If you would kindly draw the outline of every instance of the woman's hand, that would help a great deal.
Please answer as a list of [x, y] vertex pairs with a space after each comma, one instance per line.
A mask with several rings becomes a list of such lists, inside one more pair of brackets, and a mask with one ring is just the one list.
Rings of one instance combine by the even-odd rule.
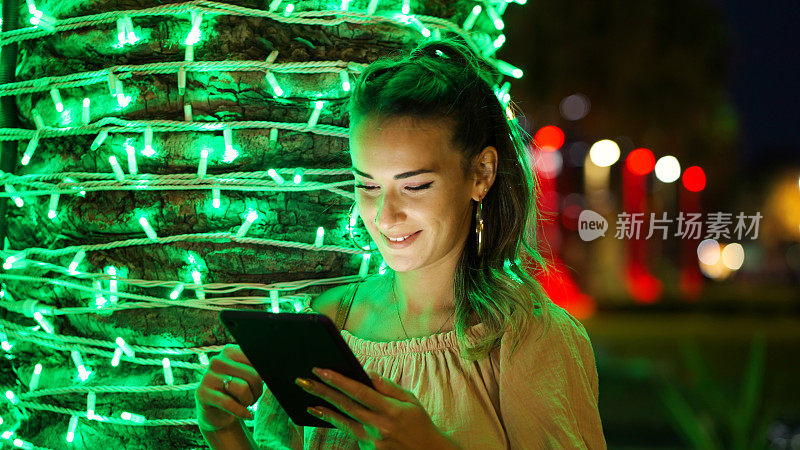
[[210, 359], [209, 366], [202, 379], [195, 393], [196, 407], [196, 414], [199, 427], [205, 431], [214, 431], [227, 427], [239, 418], [252, 419], [252, 414], [246, 408], [256, 402], [263, 392], [263, 382], [258, 374], [241, 350], [239, 346], [230, 344], [225, 346], [219, 354]]
[[433, 449], [443, 449], [458, 448], [445, 434], [434, 425], [430, 417], [414, 394], [380, 375], [372, 373], [371, 378], [375, 389], [330, 370], [323, 370], [316, 368], [312, 371], [326, 384], [311, 380], [297, 378], [297, 384], [310, 393], [326, 400], [344, 412], [345, 416], [323, 407], [316, 407], [320, 414], [316, 414], [313, 408], [309, 408], [309, 413], [330, 423], [339, 429], [347, 432], [357, 440], [361, 449], [402, 449], [423, 447]]

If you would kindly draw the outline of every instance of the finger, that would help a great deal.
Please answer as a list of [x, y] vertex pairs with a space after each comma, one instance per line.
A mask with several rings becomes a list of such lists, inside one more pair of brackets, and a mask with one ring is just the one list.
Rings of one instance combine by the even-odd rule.
[[198, 397], [200, 397], [202, 404], [220, 409], [238, 417], [246, 419], [252, 419], [253, 417], [252, 413], [243, 405], [238, 402], [232, 397], [216, 390], [210, 389], [206, 389], [202, 391], [198, 391]]
[[225, 381], [229, 378], [226, 376], [222, 376], [219, 381], [220, 391], [235, 398], [240, 403], [248, 406], [253, 404], [257, 398], [251, 390], [250, 386], [246, 381], [239, 378], [231, 377], [226, 390], [225, 385]]
[[329, 369], [323, 369], [315, 368], [311, 371], [325, 383], [339, 390], [351, 398], [373, 410], [384, 412], [393, 407], [386, 397], [378, 392], [374, 389], [360, 382], [354, 380]]
[[231, 359], [222, 354], [220, 354], [210, 359], [209, 368], [213, 371], [219, 373], [227, 373], [245, 379], [251, 378], [254, 379], [261, 379], [257, 371], [251, 366], [245, 363], [239, 362]]
[[[256, 400], [262, 396], [264, 388], [264, 382], [260, 378], [258, 383], [256, 383], [255, 389], [253, 392], [254, 396]], [[253, 390], [253, 386], [249, 386], [252, 388]]]
[[247, 419], [248, 418], [252, 419], [252, 413], [243, 405], [230, 396], [214, 389], [206, 388], [197, 390], [196, 395], [203, 409], [214, 409], [221, 410], [227, 413]]
[[384, 440], [386, 436], [381, 433], [381, 430], [374, 426], [366, 424], [364, 424], [365, 433], [369, 438], [370, 440], [375, 441], [379, 441]]
[[315, 409], [319, 411], [319, 415], [314, 413], [314, 409], [309, 408], [308, 412], [313, 416], [332, 424], [337, 428], [348, 433], [358, 441], [367, 441], [371, 439], [367, 434], [362, 424], [356, 421], [333, 411], [331, 409], [320, 406], [316, 406]]
[[263, 382], [255, 369], [248, 365], [231, 360], [222, 355], [218, 355], [211, 359], [209, 365], [210, 371], [218, 376], [220, 381], [219, 387], [221, 388], [221, 381], [228, 376], [241, 379], [247, 382], [254, 398], [258, 398], [263, 389]]
[[376, 420], [375, 414], [356, 401], [339, 391], [322, 383], [312, 380], [306, 380], [310, 384], [304, 387], [303, 383], [296, 381], [296, 384], [308, 392], [327, 401], [354, 419], [362, 423], [369, 423]]
[[249, 360], [238, 345], [228, 344], [223, 348], [222, 352], [225, 356], [232, 360], [252, 366]]

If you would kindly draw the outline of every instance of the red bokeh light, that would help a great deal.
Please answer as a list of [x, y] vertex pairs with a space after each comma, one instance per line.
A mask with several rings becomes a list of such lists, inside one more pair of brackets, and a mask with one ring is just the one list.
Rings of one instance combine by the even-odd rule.
[[581, 206], [573, 204], [565, 207], [561, 215], [562, 222], [563, 226], [569, 230], [577, 231], [578, 226], [578, 221], [580, 214], [583, 210]]
[[688, 191], [695, 192], [700, 192], [706, 187], [706, 176], [702, 168], [698, 166], [690, 166], [684, 172], [682, 178], [683, 185]]
[[540, 129], [535, 133], [534, 138], [535, 144], [543, 151], [555, 151], [559, 149], [563, 146], [565, 139], [565, 135], [561, 129], [551, 124]]
[[631, 173], [638, 175], [645, 175], [653, 171], [656, 162], [653, 153], [648, 149], [644, 148], [640, 148], [632, 151], [628, 156], [626, 160], [626, 166]]

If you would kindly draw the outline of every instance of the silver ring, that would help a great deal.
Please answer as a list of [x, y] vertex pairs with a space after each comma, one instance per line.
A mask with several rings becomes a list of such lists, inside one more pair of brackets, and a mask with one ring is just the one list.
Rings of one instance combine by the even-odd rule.
[[228, 376], [223, 382], [223, 388], [227, 393], [229, 390], [229, 385], [233, 378], [232, 376]]

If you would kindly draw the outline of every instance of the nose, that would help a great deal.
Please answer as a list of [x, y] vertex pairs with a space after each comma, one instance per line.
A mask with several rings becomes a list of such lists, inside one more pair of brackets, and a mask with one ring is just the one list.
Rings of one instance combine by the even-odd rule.
[[375, 219], [375, 223], [380, 231], [387, 233], [397, 225], [403, 223], [406, 217], [401, 200], [397, 196], [390, 191], [380, 196], [378, 203]]

